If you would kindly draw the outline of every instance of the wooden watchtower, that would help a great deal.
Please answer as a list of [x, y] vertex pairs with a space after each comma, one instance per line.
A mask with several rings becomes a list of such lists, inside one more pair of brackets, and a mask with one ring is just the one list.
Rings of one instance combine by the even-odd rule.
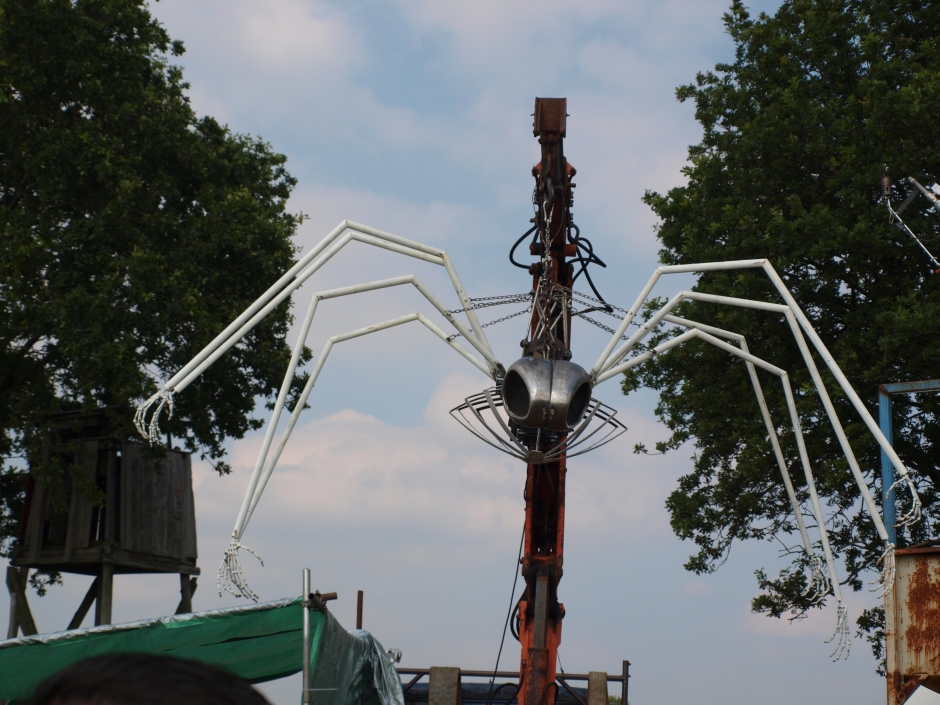
[[51, 435], [47, 440], [44, 453], [47, 466], [56, 461], [71, 469], [52, 480], [30, 475], [18, 541], [12, 553], [6, 581], [11, 595], [11, 620], [9, 637], [17, 636], [17, 625], [26, 635], [37, 632], [26, 598], [26, 578], [30, 568], [97, 576], [68, 627], [77, 628], [95, 603], [95, 625], [110, 624], [114, 573], [178, 573], [181, 579], [181, 600], [177, 613], [191, 612], [191, 597], [199, 574], [190, 453], [174, 450], [156, 449], [123, 439], [111, 428], [105, 412], [66, 412], [53, 417]]

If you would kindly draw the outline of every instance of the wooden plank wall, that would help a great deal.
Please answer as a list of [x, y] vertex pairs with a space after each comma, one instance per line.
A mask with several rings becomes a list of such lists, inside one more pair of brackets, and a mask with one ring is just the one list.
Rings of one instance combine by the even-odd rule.
[[196, 541], [194, 503], [192, 494], [191, 459], [190, 454], [170, 452], [163, 458], [154, 457], [146, 446], [134, 443], [123, 443], [122, 448], [122, 469], [120, 481], [121, 508], [120, 513], [121, 529], [119, 542], [122, 548], [146, 554], [184, 559], [196, 559]]
[[97, 440], [83, 442], [75, 460], [76, 466], [73, 471], [73, 478], [71, 495], [69, 501], [69, 512], [64, 553], [64, 562], [70, 561], [74, 550], [88, 548], [90, 540], [91, 522], [93, 505], [83, 490], [82, 485], [86, 483], [94, 484], [99, 458], [99, 444]]

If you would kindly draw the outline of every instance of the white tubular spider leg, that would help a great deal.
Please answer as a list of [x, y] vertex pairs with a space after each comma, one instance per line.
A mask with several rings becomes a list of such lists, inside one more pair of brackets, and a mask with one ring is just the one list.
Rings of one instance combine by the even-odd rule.
[[647, 352], [609, 369], [598, 377], [598, 384], [619, 374], [669, 349], [694, 338], [698, 338], [747, 361], [779, 377], [783, 387], [799, 452], [807, 483], [824, 553], [832, 581], [831, 586], [837, 601], [837, 626], [836, 635], [840, 635], [836, 648], [830, 656], [837, 658], [848, 654], [850, 635], [847, 630], [846, 614], [834, 560], [825, 526], [824, 518], [816, 491], [815, 484], [788, 375], [785, 371], [698, 328], [693, 328], [687, 332], [669, 340]]
[[885, 543], [885, 550], [879, 563], [883, 562], [885, 567], [880, 578], [870, 584], [877, 585], [873, 590], [885, 594], [891, 590], [894, 576], [894, 546], [888, 540], [888, 536], [881, 514], [878, 510], [829, 394], [809, 349], [791, 305], [780, 305], [706, 294], [694, 293], [688, 297], [693, 300], [750, 308], [755, 308], [782, 313], [786, 319], [826, 412], [838, 441], [852, 473], [870, 517], [880, 537]]
[[[414, 274], [355, 285], [319, 292], [312, 297], [310, 305], [299, 335], [273, 411], [268, 423], [266, 434], [255, 465], [249, 491], [253, 495], [272, 441], [291, 384], [293, 380], [297, 364], [308, 334], [311, 323], [317, 309], [319, 301], [403, 285], [411, 284], [434, 305], [485, 358], [490, 367], [482, 364], [462, 347], [456, 344], [452, 346], [488, 376], [494, 379], [493, 370], [501, 368], [501, 363], [478, 342], [460, 322], [456, 320], [442, 304]], [[239, 534], [235, 532], [234, 537], [239, 539]], [[453, 340], [444, 340], [450, 344]]]
[[[160, 395], [171, 400], [173, 393], [180, 392], [228, 350], [237, 343], [261, 320], [288, 297], [348, 243], [354, 240], [443, 266], [446, 270], [464, 309], [473, 333], [464, 336], [476, 347], [481, 346], [486, 350], [488, 360], [495, 357], [454, 267], [445, 251], [349, 221], [344, 220], [276, 282], [186, 365], [166, 382]], [[148, 425], [147, 416], [158, 394], [139, 405], [134, 423], [144, 437], [154, 443], [159, 435], [158, 418], [165, 404], [161, 403], [153, 413]], [[449, 314], [447, 319], [454, 322]]]
[[834, 376], [850, 401], [902, 479], [908, 481], [913, 497], [911, 510], [899, 520], [898, 526], [904, 526], [915, 522], [920, 518], [921, 505], [908, 471], [847, 379], [776, 271], [767, 259], [756, 259], [658, 267], [604, 350], [591, 372], [595, 378], [602, 372], [617, 342], [630, 324], [662, 274], [681, 273], [697, 273], [744, 269], [763, 269]]
[[882, 560], [884, 567], [879, 585], [883, 595], [890, 590], [893, 581], [894, 546], [889, 542], [882, 518], [875, 505], [863, 476], [803, 336], [805, 332], [882, 449], [889, 458], [903, 483], [907, 485], [912, 497], [911, 510], [898, 521], [898, 527], [911, 524], [920, 519], [921, 503], [908, 472], [853, 388], [768, 260], [760, 259], [658, 267], [592, 370], [592, 376], [598, 378], [629, 351], [629, 342], [612, 355], [613, 348], [661, 275], [671, 273], [690, 273], [742, 269], [763, 269], [787, 304], [786, 306], [720, 296], [687, 292], [689, 299], [778, 311], [786, 316], [831, 422], [875, 527], [885, 544]]
[[[492, 369], [500, 369], [500, 363], [487, 349], [479, 343], [459, 321], [455, 319], [443, 305], [414, 274], [344, 287], [317, 293], [312, 298], [300, 331], [271, 416], [268, 422], [264, 439], [255, 464], [249, 489], [249, 494], [253, 494], [269, 451], [275, 431], [295, 374], [297, 365], [309, 332], [310, 326], [320, 301], [402, 285], [411, 284], [447, 318], [477, 349], [485, 358], [490, 367], [485, 366], [467, 352], [466, 356], [469, 361], [492, 378]], [[458, 351], [464, 354], [464, 348], [457, 346]], [[239, 538], [239, 533], [234, 533], [233, 538]]]
[[[245, 548], [237, 541], [242, 537], [254, 511], [330, 353], [335, 344], [414, 321], [419, 321], [441, 339], [492, 379], [493, 375], [489, 367], [475, 357], [423, 314], [418, 312], [331, 337], [327, 341], [292, 412], [287, 425], [271, 457], [265, 462], [267, 451], [260, 453], [233, 531], [233, 540], [225, 554], [219, 573], [221, 584], [232, 584], [237, 591], [252, 599], [257, 600], [255, 593], [247, 586], [237, 561], [237, 548]], [[273, 414], [267, 431], [272, 435], [276, 424]], [[402, 277], [397, 283], [413, 283], [410, 277]], [[342, 295], [334, 290], [323, 294]], [[374, 284], [395, 285], [387, 281]], [[345, 289], [365, 290], [360, 286]], [[303, 341], [299, 339], [297, 345], [302, 347]], [[290, 378], [285, 377], [285, 384], [289, 384]], [[357, 293], [352, 290], [345, 293]], [[311, 309], [316, 309], [312, 302]]]
[[[868, 584], [875, 586], [871, 589], [882, 597], [892, 590], [895, 574], [895, 546], [889, 540], [888, 534], [881, 515], [876, 506], [853, 451], [813, 358], [791, 309], [788, 308], [785, 314], [815, 385], [820, 398], [830, 418], [832, 425], [872, 520], [880, 537], [885, 544], [885, 550], [876, 565], [883, 565], [880, 577]], [[914, 499], [915, 509], [919, 519], [920, 501], [907, 472], [901, 479], [909, 484]]]
[[[899, 480], [907, 484], [912, 495], [912, 507], [908, 513], [899, 518], [897, 527], [910, 526], [920, 520], [922, 506], [912, 480], [907, 469], [854, 389], [847, 379], [799, 306], [769, 261], [764, 261], [763, 268], [790, 308], [797, 321], [811, 341], [850, 401], [900, 476]], [[887, 535], [881, 537], [887, 542]]]
[[[786, 461], [784, 457], [775, 426], [772, 420], [754, 363], [745, 359], [746, 366], [781, 475], [811, 570], [806, 589], [802, 594], [812, 605], [819, 604], [832, 589], [825, 574], [822, 561], [815, 551], [802, 516], [802, 508], [796, 496]], [[749, 353], [745, 336], [694, 321], [673, 316], [667, 314], [663, 321], [688, 328], [696, 328], [717, 337], [735, 341], [744, 353]]]

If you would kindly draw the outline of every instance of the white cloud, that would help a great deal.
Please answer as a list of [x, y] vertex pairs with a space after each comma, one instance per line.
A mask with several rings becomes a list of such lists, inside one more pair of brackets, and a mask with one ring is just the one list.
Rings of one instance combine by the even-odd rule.
[[337, 63], [341, 64], [357, 53], [356, 37], [342, 15], [334, 11], [326, 3], [312, 3], [299, 0], [270, 0], [260, 3], [243, 0], [235, 3], [228, 0], [229, 11], [236, 20], [239, 38], [243, 39], [243, 46], [268, 69], [283, 70], [303, 65], [306, 69], [335, 70]]

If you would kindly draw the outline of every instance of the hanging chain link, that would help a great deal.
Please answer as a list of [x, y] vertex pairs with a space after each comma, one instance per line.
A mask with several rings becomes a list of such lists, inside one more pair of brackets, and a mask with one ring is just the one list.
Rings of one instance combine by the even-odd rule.
[[[616, 334], [616, 330], [607, 326], [600, 322], [595, 320], [580, 312], [572, 312], [572, 316], [578, 317], [611, 334]], [[620, 336], [620, 340], [624, 341], [628, 340], [628, 336], [624, 334]]]
[[469, 299], [472, 302], [484, 302], [482, 303], [475, 303], [469, 307], [465, 308], [447, 311], [451, 315], [479, 309], [505, 304], [518, 303], [530, 301], [533, 297], [532, 291], [520, 294], [473, 298]]
[[[595, 304], [599, 304], [602, 306], [609, 307], [613, 310], [622, 313], [624, 316], [629, 315], [629, 311], [592, 297], [582, 293], [571, 290], [568, 290], [572, 296], [572, 299], [576, 301], [580, 304], [588, 306], [589, 304], [574, 298], [575, 297], [579, 297]], [[603, 312], [616, 318], [620, 318], [622, 320], [623, 317], [614, 316], [611, 312], [604, 310]]]
[[[472, 298], [468, 299], [473, 303], [470, 307], [447, 311], [451, 315], [498, 305], [514, 303], [531, 302], [535, 293], [531, 291], [520, 294]], [[570, 295], [572, 301], [592, 309], [592, 304], [608, 307], [613, 310], [600, 309], [600, 311], [620, 320], [629, 313], [629, 311], [582, 293], [560, 286], [554, 285]], [[611, 334], [615, 334], [616, 330], [588, 316], [584, 312], [572, 311], [571, 315], [579, 318]], [[525, 314], [532, 311], [531, 303], [526, 309], [481, 325], [482, 329]], [[458, 333], [448, 337], [448, 342], [462, 336]], [[629, 336], [621, 335], [620, 340], [627, 340]], [[637, 322], [631, 320], [631, 325], [639, 327]], [[617, 316], [613, 311], [617, 311], [624, 316]]]
[[[531, 312], [532, 308], [531, 306], [527, 307], [527, 308], [517, 312], [481, 325], [481, 328], [485, 328], [502, 322], [522, 315]], [[448, 342], [462, 336], [459, 332], [446, 338]]]
[[[603, 309], [599, 311], [619, 320], [623, 320], [630, 312], [626, 310], [582, 293], [571, 290], [569, 290], [573, 301], [592, 309], [591, 303], [597, 304], [608, 307], [614, 311], [620, 312], [624, 316], [618, 316], [611, 311]], [[572, 316], [578, 317], [611, 334], [616, 334], [616, 330], [604, 324], [589, 317], [583, 312], [572, 311]], [[640, 327], [640, 324], [631, 319], [630, 325]], [[621, 335], [620, 340], [625, 341], [629, 339], [627, 335]]]
[[495, 320], [481, 325], [481, 328], [485, 328], [502, 322], [522, 315], [531, 312], [532, 308], [528, 306], [527, 308], [517, 312]]

